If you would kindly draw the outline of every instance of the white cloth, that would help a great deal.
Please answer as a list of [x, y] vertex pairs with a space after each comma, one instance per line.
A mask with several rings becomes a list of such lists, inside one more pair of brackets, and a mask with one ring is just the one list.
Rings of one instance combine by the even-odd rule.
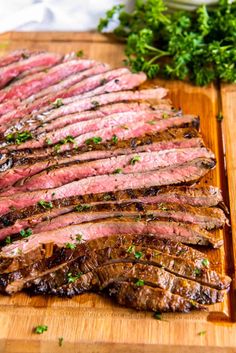
[[104, 16], [105, 12], [114, 5], [124, 2], [129, 8], [132, 4], [133, 0], [51, 0], [0, 0], [0, 32], [4, 32], [12, 30], [25, 31], [86, 31], [96, 29], [99, 19]]

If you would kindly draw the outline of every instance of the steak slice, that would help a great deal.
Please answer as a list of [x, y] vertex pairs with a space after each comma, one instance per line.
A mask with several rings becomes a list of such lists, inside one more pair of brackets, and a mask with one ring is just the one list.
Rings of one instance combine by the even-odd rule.
[[[223, 301], [224, 292], [201, 284], [197, 282], [174, 275], [162, 268], [148, 264], [138, 263], [112, 263], [94, 269], [91, 276], [89, 272], [78, 276], [79, 270], [79, 265], [74, 273], [66, 272], [67, 276], [64, 280], [68, 283], [62, 286], [49, 291], [50, 294], [71, 297], [84, 291], [101, 291], [112, 283], [119, 281], [125, 281], [133, 283], [137, 283], [141, 280], [143, 283], [153, 287], [157, 287], [178, 295], [187, 299], [193, 300], [201, 304], [211, 304]], [[29, 285], [29, 293], [40, 294], [43, 292], [38, 291], [37, 285]], [[86, 278], [87, 281], [83, 280]]]
[[[3, 127], [2, 125], [0, 131], [6, 135], [15, 131], [20, 131], [24, 130], [31, 131], [37, 127], [42, 125], [42, 121], [38, 121], [33, 124], [30, 120], [27, 125], [25, 122], [29, 118], [28, 115], [34, 111], [38, 111], [44, 107], [55, 102], [57, 98], [60, 98], [60, 92], [45, 95], [39, 99], [32, 99], [34, 95], [30, 97], [22, 102], [18, 100], [11, 100], [3, 104], [9, 105], [8, 109], [9, 113], [4, 116], [5, 123]], [[73, 81], [79, 82], [83, 80], [88, 77], [107, 71], [109, 69], [109, 65], [101, 64], [91, 61], [85, 61], [85, 59], [83, 63], [84, 67], [84, 71], [80, 71], [76, 74], [71, 75], [66, 79], [70, 84]], [[42, 90], [41, 93], [48, 90], [53, 92], [54, 86], [58, 86], [63, 84], [60, 82], [55, 85]], [[14, 110], [10, 111], [10, 107], [15, 103]], [[89, 62], [91, 67], [86, 70], [86, 65], [89, 65]], [[82, 69], [82, 65], [77, 67]], [[14, 125], [11, 124], [14, 123]]]
[[94, 193], [108, 192], [129, 189], [137, 189], [147, 187], [168, 185], [186, 183], [191, 183], [198, 180], [206, 174], [209, 170], [215, 166], [215, 161], [211, 159], [202, 159], [200, 158], [176, 167], [167, 167], [160, 170], [142, 173], [104, 175], [91, 177], [70, 183], [57, 188], [28, 192], [17, 193], [17, 194], [4, 197], [0, 197], [0, 215], [8, 213], [12, 208], [19, 209], [33, 205], [42, 200], [49, 202], [56, 199], [78, 195], [82, 195]]
[[88, 162], [80, 163], [77, 161], [67, 164], [63, 164], [57, 167], [53, 167], [31, 177], [23, 180], [19, 181], [16, 187], [13, 187], [7, 191], [2, 193], [1, 196], [11, 195], [17, 192], [40, 190], [41, 189], [49, 189], [59, 187], [68, 183], [88, 177], [116, 173], [128, 174], [133, 173], [140, 173], [155, 170], [170, 166], [175, 167], [197, 158], [214, 158], [214, 154], [205, 148], [188, 148], [184, 149], [168, 150], [156, 152], [147, 152], [135, 153], [97, 160]]
[[10, 53], [0, 57], [0, 65], [1, 69], [3, 67], [27, 58], [34, 54], [36, 54], [24, 49], [20, 50], [22, 49], [11, 52]]
[[[167, 240], [162, 240], [150, 235], [124, 235], [114, 236], [98, 238], [84, 243], [79, 241], [75, 249], [53, 247], [55, 248], [46, 248], [47, 258], [43, 251], [34, 253], [34, 261], [31, 265], [32, 260], [25, 255], [24, 262], [19, 262], [16, 258], [1, 266], [1, 271], [6, 273], [1, 275], [0, 280], [0, 292], [12, 293], [21, 290], [27, 282], [40, 277], [43, 281], [45, 275], [56, 271], [73, 262], [76, 264], [80, 259], [80, 264], [84, 262], [83, 258], [86, 252], [99, 252], [102, 256], [95, 255], [96, 261], [100, 260], [109, 261], [111, 255], [107, 256], [106, 250], [100, 251], [103, 249], [116, 249], [113, 251], [114, 257], [116, 253], [118, 257], [122, 257], [130, 255], [130, 261], [134, 260], [133, 254], [136, 247], [146, 247], [153, 249], [157, 252], [163, 253], [187, 260], [194, 264], [194, 267], [203, 268], [205, 263], [210, 263], [204, 254], [181, 243], [174, 242]], [[88, 267], [91, 261], [91, 255], [89, 258], [85, 257], [87, 269], [83, 271], [89, 271], [94, 267]], [[120, 248], [131, 249], [131, 252], [123, 251], [117, 252]], [[227, 288], [227, 281], [225, 281], [223, 287]], [[99, 263], [104, 265], [104, 261]], [[106, 260], [103, 252], [105, 251]], [[50, 278], [54, 277], [53, 273]], [[14, 271], [9, 273], [9, 271]]]
[[[44, 122], [50, 121], [59, 117], [65, 116], [69, 114], [75, 113], [79, 113], [84, 111], [94, 109], [107, 104], [112, 103], [134, 101], [148, 101], [154, 103], [165, 97], [167, 94], [167, 90], [163, 88], [159, 88], [141, 90], [133, 91], [124, 91], [105, 94], [96, 97], [95, 101], [93, 97], [85, 98], [80, 100], [76, 95], [74, 98], [75, 102], [61, 107], [50, 112], [44, 112], [45, 117]], [[94, 102], [96, 101], [96, 105]]]
[[[135, 123], [139, 121], [157, 121], [158, 125], [158, 120], [162, 121], [163, 111], [143, 111], [135, 112], [128, 112], [118, 113], [100, 118], [93, 119], [72, 124], [60, 129], [44, 134], [39, 135], [36, 139], [28, 141], [17, 146], [15, 145], [9, 145], [6, 147], [8, 151], [13, 150], [19, 149], [34, 148], [39, 148], [45, 146], [52, 145], [64, 139], [68, 136], [76, 137], [89, 132], [93, 132], [93, 135], [97, 133], [97, 130], [112, 127], [123, 125], [130, 123]], [[167, 123], [160, 124], [160, 129], [164, 130]], [[179, 118], [177, 119], [189, 120], [189, 117], [187, 118]], [[170, 116], [174, 114], [169, 112]], [[173, 120], [173, 124], [176, 122]]]
[[38, 150], [32, 155], [22, 153], [7, 157], [2, 161], [1, 169], [5, 171], [0, 172], [0, 188], [11, 186], [20, 179], [29, 177], [42, 171], [47, 168], [64, 164], [76, 161], [79, 163], [85, 161], [95, 160], [117, 156], [130, 154], [134, 152], [138, 153], [142, 152], [155, 151], [186, 148], [203, 147], [204, 145], [202, 139], [199, 137], [194, 137], [190, 139], [186, 138], [185, 135], [191, 133], [191, 136], [198, 136], [198, 132], [193, 128], [178, 129], [170, 129], [162, 133], [157, 133], [153, 135], [144, 135], [138, 139], [134, 138], [120, 142], [114, 135], [112, 140], [106, 143], [100, 144], [95, 144], [82, 146], [80, 149], [75, 149], [69, 152], [60, 153], [56, 153], [48, 159], [43, 156], [37, 156]]
[[17, 262], [26, 262], [25, 258], [33, 258], [36, 252], [41, 253], [48, 244], [64, 247], [67, 243], [76, 244], [78, 240], [78, 236], [85, 241], [107, 236], [120, 235], [131, 235], [152, 234], [159, 239], [169, 239], [178, 242], [180, 241], [187, 244], [210, 245], [214, 247], [222, 246], [223, 240], [220, 235], [211, 234], [205, 230], [201, 229], [196, 225], [175, 222], [157, 221], [136, 221], [132, 219], [128, 219], [124, 218], [120, 219], [114, 218], [115, 219], [110, 218], [109, 220], [102, 220], [74, 225], [69, 226], [46, 232], [42, 232], [12, 243], [1, 248], [0, 257], [1, 261], [0, 268], [5, 268], [5, 263], [12, 262], [13, 260]]
[[138, 310], [152, 311], [163, 312], [188, 312], [191, 310], [207, 310], [206, 307], [191, 300], [186, 299], [180, 296], [158, 288], [154, 288], [147, 285], [142, 286], [138, 286], [132, 283], [123, 281], [119, 282], [116, 282], [110, 285], [107, 289], [108, 295], [115, 299], [118, 304]]
[[115, 204], [119, 204], [131, 202], [133, 203], [137, 202], [145, 204], [154, 203], [172, 203], [182, 205], [191, 205], [197, 207], [212, 207], [222, 203], [222, 195], [219, 189], [213, 186], [201, 188], [181, 186], [174, 187], [154, 187], [134, 190], [130, 189], [121, 191], [105, 193], [74, 196], [57, 200], [52, 200], [52, 209], [46, 209], [39, 204], [20, 210], [13, 211], [1, 217], [0, 218], [0, 228], [4, 232], [4, 236], [18, 232], [23, 228], [32, 227], [39, 216], [39, 222], [51, 219], [61, 214], [72, 211], [78, 204], [89, 204], [94, 205], [99, 204], [103, 204], [108, 201], [110, 205]]
[[[14, 78], [15, 78], [20, 74], [35, 67], [40, 67], [45, 66], [43, 67], [47, 68], [58, 63], [62, 60], [62, 56], [58, 54], [50, 53], [39, 53], [23, 60], [18, 61], [20, 62], [13, 63], [4, 67], [0, 68], [0, 88], [3, 88], [8, 82]], [[0, 95], [0, 100], [1, 102], [2, 98]]]
[[[146, 204], [130, 200], [127, 202], [112, 203], [108, 202], [99, 204], [78, 204], [75, 208], [74, 206], [55, 209], [50, 212], [41, 213], [34, 215], [22, 220], [17, 220], [13, 226], [0, 229], [0, 239], [3, 239], [7, 236], [18, 233], [26, 228], [32, 229], [33, 233], [37, 233], [52, 230], [70, 225], [101, 219], [116, 217], [129, 217], [141, 220], [141, 216], [151, 220], [160, 219], [165, 219], [171, 221], [177, 221], [187, 223], [197, 224], [204, 229], [210, 230], [223, 227], [227, 221], [224, 212], [218, 208], [202, 208], [193, 207], [188, 205], [163, 203], [154, 203]], [[76, 210], [78, 212], [72, 212]]]

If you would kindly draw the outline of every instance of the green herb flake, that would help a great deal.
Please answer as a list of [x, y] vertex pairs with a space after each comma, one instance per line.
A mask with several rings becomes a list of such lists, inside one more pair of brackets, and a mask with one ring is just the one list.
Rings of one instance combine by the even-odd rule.
[[113, 173], [114, 174], [120, 174], [124, 171], [120, 168], [118, 168], [114, 170]]
[[7, 236], [5, 239], [5, 244], [9, 244], [12, 243], [12, 240], [10, 236]]
[[134, 285], [139, 286], [144, 286], [144, 281], [140, 279], [134, 283], [136, 284]]
[[68, 283], [73, 283], [78, 279], [81, 277], [82, 273], [80, 271], [79, 273], [73, 276], [72, 273], [68, 273], [67, 275], [67, 279]]
[[103, 199], [105, 200], [103, 201], [107, 201], [111, 200], [112, 196], [111, 198], [111, 195], [107, 194], [105, 195], [104, 195]]
[[201, 331], [197, 333], [198, 336], [202, 336], [206, 335], [207, 331], [205, 330]]
[[159, 203], [161, 204], [158, 204], [158, 209], [162, 210], [163, 211], [167, 211], [168, 210], [167, 206], [163, 203]]
[[141, 221], [142, 217], [140, 214], [134, 218], [134, 221], [137, 222]]
[[86, 211], [90, 209], [91, 207], [91, 205], [87, 204], [79, 204], [81, 205], [77, 205], [74, 209], [75, 211], [80, 212]]
[[200, 269], [196, 267], [194, 270], [194, 274], [197, 276], [200, 276], [201, 274], [201, 269]]
[[20, 231], [20, 235], [24, 238], [26, 238], [30, 236], [31, 234], [32, 236], [32, 229], [28, 228], [29, 229], [23, 230]]
[[154, 318], [157, 320], [162, 320], [162, 316], [160, 312], [156, 312], [155, 314], [154, 312]]
[[76, 56], [80, 58], [84, 56], [84, 54], [83, 50], [80, 50], [76, 52]]
[[36, 328], [35, 326], [34, 333], [39, 334], [41, 334], [47, 331], [48, 330], [48, 326], [44, 325], [38, 325]]
[[202, 265], [207, 268], [209, 268], [210, 263], [208, 259], [206, 258], [202, 260]]
[[152, 120], [148, 121], [148, 124], [153, 125], [157, 124], [156, 123], [156, 121], [155, 120]]
[[222, 112], [220, 112], [216, 115], [218, 116], [216, 117], [218, 122], [221, 122], [223, 120], [223, 116]]
[[17, 144], [18, 145], [27, 141], [33, 138], [32, 133], [28, 131], [21, 131], [23, 132], [19, 132], [11, 133], [5, 136], [6, 142], [13, 143]]
[[94, 144], [98, 144], [102, 142], [102, 138], [98, 136], [99, 137], [93, 137], [86, 140], [85, 143], [88, 145]]
[[58, 108], [64, 105], [64, 104], [61, 98], [57, 98], [52, 104], [52, 105], [54, 108]]
[[83, 239], [82, 240], [83, 236], [81, 234], [77, 234], [76, 237], [76, 241], [79, 243], [81, 243]]
[[104, 78], [100, 80], [100, 84], [103, 85], [104, 85], [108, 82], [107, 79]]
[[92, 101], [91, 104], [93, 108], [96, 108], [100, 106], [98, 105], [100, 105], [98, 101]]
[[166, 119], [170, 116], [166, 113], [163, 113], [162, 116], [163, 119]]
[[45, 142], [47, 145], [51, 145], [52, 144], [52, 140], [51, 140], [47, 138], [45, 141]]
[[135, 252], [135, 245], [130, 245], [127, 250], [127, 253], [131, 253]]
[[119, 143], [118, 142], [118, 137], [115, 135], [113, 135], [112, 138], [112, 142], [115, 144]]
[[140, 259], [143, 255], [143, 253], [141, 252], [135, 252], [134, 255], [136, 259]]
[[66, 243], [65, 245], [67, 249], [75, 250], [74, 249], [76, 248], [76, 244], [72, 243]]
[[53, 207], [52, 201], [51, 203], [49, 200], [49, 202], [42, 200], [41, 199], [38, 203], [38, 205], [42, 207], [44, 209], [52, 209]]
[[58, 339], [58, 343], [59, 347], [61, 347], [63, 343], [64, 339], [63, 337], [59, 337]]
[[135, 156], [130, 160], [130, 164], [133, 165], [135, 165], [135, 163], [141, 160], [141, 157], [139, 156]]

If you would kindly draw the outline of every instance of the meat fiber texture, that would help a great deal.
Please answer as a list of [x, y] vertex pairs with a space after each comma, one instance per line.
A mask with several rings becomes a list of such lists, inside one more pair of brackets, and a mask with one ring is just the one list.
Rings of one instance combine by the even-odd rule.
[[175, 110], [168, 98], [168, 91], [162, 87], [140, 88], [147, 78], [144, 73], [132, 73], [127, 67], [113, 68], [106, 64], [89, 59], [51, 53], [19, 50], [0, 58], [0, 256], [0, 291], [9, 295], [26, 288], [32, 293], [71, 296], [89, 291], [102, 291], [110, 296], [120, 304], [142, 310], [176, 311], [205, 310], [207, 305], [222, 301], [225, 293], [229, 288], [230, 279], [212, 270], [209, 259], [203, 254], [189, 246], [219, 247], [223, 245], [222, 233], [215, 233], [215, 229], [223, 228], [228, 221], [221, 191], [214, 186], [200, 187], [196, 184], [216, 165], [215, 155], [205, 145], [199, 130], [200, 120], [197, 116], [184, 114], [181, 110]]

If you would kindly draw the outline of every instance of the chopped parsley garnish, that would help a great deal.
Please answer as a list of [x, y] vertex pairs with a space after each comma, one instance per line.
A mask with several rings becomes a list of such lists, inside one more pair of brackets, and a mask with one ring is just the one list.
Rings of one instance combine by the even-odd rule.
[[9, 236], [8, 235], [5, 239], [5, 243], [8, 244], [10, 244], [12, 241], [11, 237]]
[[86, 211], [90, 209], [91, 207], [91, 205], [85, 204], [79, 204], [81, 205], [77, 205], [74, 209], [75, 211], [80, 212]]
[[170, 116], [166, 113], [163, 113], [162, 116], [163, 119], [166, 119]]
[[36, 328], [35, 326], [34, 333], [39, 334], [41, 334], [48, 330], [48, 326], [44, 325], [38, 325]]
[[105, 200], [103, 201], [107, 201], [111, 200], [112, 196], [111, 198], [111, 195], [107, 194], [105, 195], [104, 195], [103, 199]]
[[100, 107], [99, 106], [99, 102], [97, 101], [92, 101], [91, 103], [93, 107], [94, 108]]
[[152, 120], [148, 121], [148, 124], [153, 125], [157, 124], [156, 123], [156, 121], [155, 120]]
[[196, 267], [194, 270], [194, 274], [197, 276], [200, 276], [201, 274], [201, 269], [200, 269]]
[[84, 54], [83, 50], [80, 50], [76, 52], [76, 56], [79, 57], [83, 57], [84, 55]]
[[134, 218], [135, 222], [139, 222], [141, 220], [142, 216], [140, 214]]
[[38, 205], [45, 209], [52, 209], [53, 207], [52, 202], [49, 201], [49, 202], [42, 200], [41, 199], [38, 203]]
[[78, 279], [81, 277], [82, 273], [80, 271], [79, 273], [73, 276], [72, 273], [68, 273], [67, 276], [68, 283], [73, 283]]
[[124, 171], [120, 168], [118, 168], [114, 170], [113, 173], [114, 174], [120, 174]]
[[81, 234], [77, 234], [76, 237], [76, 241], [79, 243], [83, 242], [82, 241], [83, 236]]
[[200, 336], [203, 336], [208, 332], [205, 330], [198, 332], [199, 337]]
[[107, 83], [108, 82], [107, 79], [103, 78], [102, 80], [101, 78], [100, 84], [103, 85]]
[[158, 203], [158, 208], [163, 211], [167, 211], [168, 209], [165, 204], [161, 203], [159, 205]]
[[98, 136], [99, 137], [93, 137], [86, 140], [85, 142], [87, 145], [94, 144], [100, 144], [98, 143], [102, 142], [102, 138]]
[[205, 258], [205, 259], [202, 260], [202, 265], [208, 268], [210, 263], [209, 264], [209, 260]]
[[23, 131], [21, 132], [16, 132], [8, 134], [5, 138], [7, 142], [14, 143], [18, 144], [18, 145], [27, 141], [28, 140], [32, 139], [33, 137], [31, 133], [32, 132], [27, 131]]
[[28, 228], [29, 229], [23, 230], [20, 231], [20, 235], [24, 238], [29, 237], [31, 234], [32, 236], [32, 229]]
[[52, 140], [51, 140], [47, 138], [45, 141], [45, 142], [47, 145], [51, 145], [52, 144]]
[[56, 144], [54, 148], [57, 153], [59, 151], [61, 146], [67, 143], [74, 143], [75, 141], [74, 137], [70, 135], [68, 135], [68, 136], [61, 140]]
[[76, 248], [76, 244], [72, 243], [67, 243], [65, 244], [66, 248], [67, 248], [72, 250]]
[[63, 337], [59, 337], [58, 340], [58, 345], [61, 347], [63, 343], [64, 339]]
[[64, 105], [64, 104], [61, 98], [57, 98], [52, 104], [54, 108], [58, 108]]
[[143, 255], [143, 253], [141, 252], [135, 252], [134, 255], [136, 259], [140, 259]]
[[112, 142], [115, 144], [119, 143], [118, 142], [118, 137], [115, 135], [113, 135], [112, 138]]
[[141, 157], [139, 156], [135, 156], [130, 160], [130, 164], [133, 165], [135, 165], [136, 162], [140, 161]]
[[220, 111], [217, 115], [217, 121], [221, 122], [223, 119], [223, 115]]
[[155, 314], [154, 312], [154, 318], [157, 320], [162, 320], [162, 317], [160, 312], [156, 312]]
[[127, 253], [133, 253], [135, 250], [135, 245], [130, 245], [127, 250]]
[[136, 282], [135, 281], [135, 285], [138, 286], [144, 286], [144, 281], [140, 279]]

